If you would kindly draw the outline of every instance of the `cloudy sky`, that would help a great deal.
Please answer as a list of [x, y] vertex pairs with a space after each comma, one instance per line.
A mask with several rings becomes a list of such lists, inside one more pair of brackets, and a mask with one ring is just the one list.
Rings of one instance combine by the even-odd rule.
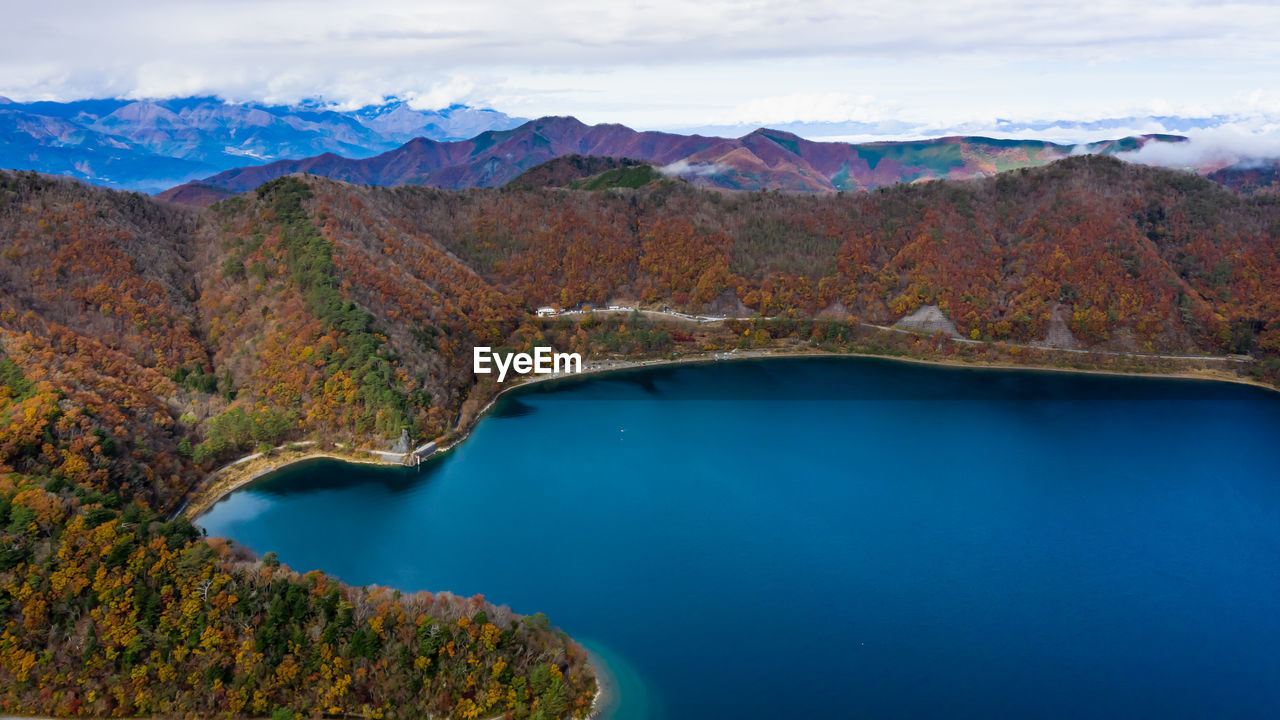
[[657, 129], [796, 123], [869, 123], [910, 132], [933, 128], [991, 129], [1001, 119], [1025, 122], [1175, 115], [1222, 118], [1250, 133], [1275, 131], [1280, 106], [1280, 4], [1271, 0], [1161, 2], [1030, 0], [937, 1], [897, 0], [639, 2], [350, 0], [183, 0], [179, 2], [8, 0], [0, 34], [0, 94], [18, 100], [217, 94], [229, 99], [288, 103], [315, 96], [346, 107], [376, 102], [389, 94], [412, 99], [423, 108], [463, 102], [526, 117], [569, 113], [589, 122], [612, 122]]

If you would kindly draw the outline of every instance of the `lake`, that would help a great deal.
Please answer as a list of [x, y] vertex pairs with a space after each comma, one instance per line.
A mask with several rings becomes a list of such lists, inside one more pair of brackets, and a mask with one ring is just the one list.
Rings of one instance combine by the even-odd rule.
[[1280, 714], [1280, 394], [1245, 386], [1185, 380], [941, 367], [863, 358], [798, 358], [665, 367], [535, 385], [506, 395], [459, 448], [416, 469], [382, 468], [319, 460], [291, 466], [227, 497], [198, 521], [207, 531], [277, 555], [295, 570], [322, 569], [351, 584], [476, 594], [525, 614], [541, 611], [597, 655], [615, 687], [612, 718], [1091, 717], [1264, 718]]

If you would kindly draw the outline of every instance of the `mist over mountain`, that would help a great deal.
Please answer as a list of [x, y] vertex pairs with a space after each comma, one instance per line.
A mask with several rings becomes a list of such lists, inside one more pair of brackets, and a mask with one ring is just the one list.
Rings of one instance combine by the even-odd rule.
[[189, 97], [160, 100], [128, 100], [118, 99], [16, 103], [0, 97], [0, 133], [6, 140], [0, 147], [0, 167], [63, 175], [110, 187], [154, 192], [231, 168], [330, 152], [353, 158], [363, 158], [390, 150], [417, 136], [446, 141], [472, 137], [487, 130], [512, 128], [524, 121], [496, 111], [456, 105], [437, 110], [420, 110], [393, 98], [384, 103], [343, 112], [314, 102], [293, 106], [230, 103], [215, 97]]
[[870, 142], [889, 140], [920, 140], [948, 136], [993, 136], [1006, 139], [1036, 139], [1068, 144], [1097, 141], [1119, 137], [1159, 134], [1191, 135], [1237, 124], [1241, 118], [1224, 115], [1189, 116], [1169, 115], [1119, 115], [1110, 117], [1033, 119], [996, 117], [960, 122], [930, 121], [906, 118], [890, 113], [881, 117], [853, 120], [802, 121], [798, 120], [728, 123], [682, 126], [676, 131], [684, 133], [736, 136], [749, 132], [761, 123], [773, 129], [818, 141]]

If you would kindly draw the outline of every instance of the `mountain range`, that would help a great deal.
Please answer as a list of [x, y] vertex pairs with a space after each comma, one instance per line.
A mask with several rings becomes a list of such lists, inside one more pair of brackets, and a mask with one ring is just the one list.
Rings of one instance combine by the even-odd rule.
[[916, 180], [981, 177], [1005, 170], [1042, 165], [1075, 154], [1111, 154], [1134, 150], [1149, 142], [1178, 142], [1184, 138], [1164, 135], [1132, 137], [1083, 145], [1067, 145], [1035, 140], [1006, 140], [978, 137], [948, 137], [935, 140], [854, 144], [810, 141], [789, 133], [761, 128], [737, 139], [636, 130], [617, 124], [587, 125], [572, 117], [544, 117], [507, 130], [488, 130], [468, 140], [446, 141], [416, 138], [393, 150], [372, 157], [350, 158], [331, 152], [298, 160], [285, 160], [229, 170], [164, 193], [166, 199], [199, 204], [229, 193], [240, 193], [287, 174], [308, 173], [357, 184], [387, 186], [422, 185], [448, 189], [503, 186], [531, 167], [567, 155], [628, 158], [658, 165], [663, 174], [688, 180], [698, 186], [737, 190], [772, 190], [819, 193], [871, 189]]
[[[1146, 134], [1080, 144], [961, 135], [922, 140], [897, 140], [851, 143], [838, 138], [810, 140], [840, 129], [793, 124], [744, 132], [742, 127], [711, 128], [726, 135], [635, 130], [619, 124], [587, 125], [571, 117], [515, 118], [494, 110], [455, 105], [436, 110], [419, 110], [401, 99], [344, 111], [314, 99], [293, 106], [230, 102], [212, 96], [165, 99], [95, 99], [66, 102], [14, 102], [0, 96], [0, 167], [66, 176], [108, 187], [156, 193], [183, 204], [204, 205], [286, 174], [304, 172], [362, 184], [389, 186], [422, 185], [451, 189], [503, 186], [525, 171], [553, 159], [572, 155], [640, 161], [662, 174], [709, 188], [820, 193], [878, 188], [901, 182], [979, 177], [1010, 169], [1038, 166], [1075, 154], [1121, 154], [1159, 143], [1184, 141], [1180, 135]], [[1189, 167], [1219, 182], [1246, 191], [1274, 192], [1274, 164], [1218, 164]], [[1093, 136], [1106, 128], [1089, 126]]]
[[109, 187], [155, 192], [195, 178], [246, 165], [331, 152], [358, 159], [390, 150], [417, 136], [444, 141], [473, 137], [486, 130], [512, 128], [525, 121], [496, 111], [457, 105], [438, 110], [416, 110], [404, 101], [394, 100], [345, 112], [315, 102], [292, 106], [230, 103], [215, 97], [192, 97], [161, 100], [133, 100], [115, 99], [18, 103], [0, 97], [0, 167], [35, 171], [68, 176]]

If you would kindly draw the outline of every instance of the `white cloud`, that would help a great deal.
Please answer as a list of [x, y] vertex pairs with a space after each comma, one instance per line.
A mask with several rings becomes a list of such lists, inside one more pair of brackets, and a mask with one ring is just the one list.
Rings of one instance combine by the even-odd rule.
[[736, 106], [716, 121], [727, 124], [764, 125], [798, 122], [870, 122], [896, 116], [901, 110], [896, 104], [878, 101], [873, 95], [852, 96], [846, 93], [832, 91], [820, 93], [797, 93], [751, 99]]
[[1204, 0], [1079, 2], [1008, 0], [734, 0], [611, 2], [581, 0], [429, 2], [418, 0], [197, 0], [160, 4], [138, 0], [64, 0], [56, 8], [26, 0], [11, 0], [0, 24], [0, 94], [19, 100], [115, 96], [152, 97], [199, 94], [287, 103], [318, 96], [347, 108], [397, 95], [423, 107], [461, 101], [524, 115], [574, 114], [592, 122], [613, 121], [649, 128], [708, 124], [903, 120], [936, 128], [1003, 118], [1113, 117], [1139, 113], [1123, 112], [1135, 97], [1151, 97], [1152, 110], [1280, 114], [1279, 4], [1266, 0]]
[[1138, 150], [1117, 155], [1127, 161], [1178, 169], [1185, 169], [1271, 163], [1280, 160], [1280, 125], [1244, 123], [1224, 126], [1191, 134], [1187, 143], [1149, 143]]
[[1280, 91], [1269, 91], [1262, 89], [1255, 89], [1250, 92], [1237, 94], [1237, 98], [1240, 104], [1248, 110], [1256, 113], [1276, 116], [1280, 116]]
[[695, 178], [723, 174], [727, 168], [714, 163], [691, 163], [686, 160], [682, 159], [673, 163], [657, 168], [658, 172], [663, 175], [669, 177]]
[[474, 82], [466, 78], [460, 77], [454, 77], [445, 82], [435, 84], [425, 92], [412, 95], [409, 104], [412, 108], [420, 110], [429, 110], [442, 108], [457, 103], [465, 103], [477, 89]]

